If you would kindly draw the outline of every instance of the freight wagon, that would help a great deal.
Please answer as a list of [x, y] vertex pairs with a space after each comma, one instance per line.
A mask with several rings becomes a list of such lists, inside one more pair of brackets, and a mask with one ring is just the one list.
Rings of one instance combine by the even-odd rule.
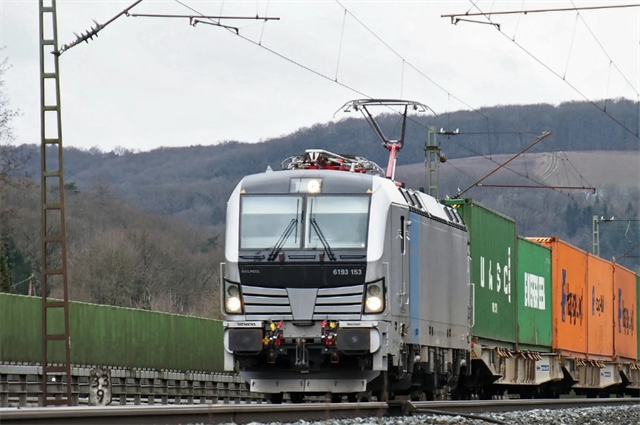
[[552, 248], [552, 257], [553, 349], [557, 353], [565, 378], [553, 388], [564, 393], [569, 387], [580, 394], [591, 396], [629, 391], [637, 386], [637, 340], [635, 319], [630, 317], [637, 314], [635, 274], [619, 265], [596, 257], [557, 238], [533, 238], [538, 242]]
[[[134, 368], [172, 371], [223, 372], [222, 321], [134, 309], [75, 302], [69, 302], [69, 311], [71, 346], [71, 364], [76, 365], [100, 366], [112, 368]], [[41, 321], [41, 298], [0, 293], [0, 363], [40, 364], [42, 358]], [[60, 345], [50, 345], [49, 357], [53, 363], [64, 363], [65, 355]], [[50, 332], [63, 325], [62, 316], [50, 313], [49, 322]]]
[[471, 347], [472, 375], [468, 383], [472, 392], [486, 399], [504, 392], [517, 393], [524, 397], [539, 396], [553, 397], [571, 390], [590, 396], [629, 392], [639, 387], [637, 319], [637, 275], [614, 263], [601, 259], [556, 238], [523, 238], [515, 235], [515, 221], [468, 199], [442, 201], [458, 210], [469, 228], [472, 284], [474, 291], [474, 316]]
[[516, 225], [513, 219], [479, 204], [470, 199], [450, 199], [443, 202], [459, 211], [470, 231], [471, 274], [474, 291], [474, 321], [472, 331], [471, 355], [472, 359], [472, 376], [469, 381], [470, 391], [488, 399], [506, 391], [527, 397], [535, 395], [553, 395], [556, 391], [555, 386], [563, 377], [563, 372], [552, 349], [551, 252], [549, 248], [516, 236]]

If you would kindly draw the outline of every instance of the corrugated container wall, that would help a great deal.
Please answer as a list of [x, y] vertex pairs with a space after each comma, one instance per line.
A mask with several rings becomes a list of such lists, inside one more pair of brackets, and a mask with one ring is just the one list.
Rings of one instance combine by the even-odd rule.
[[517, 288], [518, 306], [518, 341], [520, 348], [539, 351], [549, 351], [552, 344], [552, 330], [551, 251], [548, 247], [540, 245], [522, 238], [518, 237], [517, 248]]
[[636, 317], [638, 312], [636, 288], [637, 282], [635, 273], [619, 265], [614, 263], [614, 294], [615, 298], [614, 315], [615, 328], [614, 331], [614, 354], [623, 358], [634, 360], [637, 358], [637, 352]]
[[613, 281], [613, 264], [594, 255], [588, 254], [587, 267], [587, 316], [588, 334], [587, 347], [589, 355], [591, 359], [610, 360], [613, 355], [614, 348], [613, 329], [613, 308], [614, 304]]
[[640, 314], [637, 313], [640, 309], [640, 275], [636, 275], [637, 282], [636, 289], [637, 293], [636, 312], [636, 332], [638, 340], [636, 358], [640, 360]]
[[553, 348], [561, 351], [565, 354], [582, 358], [586, 358], [587, 342], [587, 317], [586, 313], [587, 293], [586, 287], [587, 277], [586, 273], [587, 253], [556, 238], [528, 238], [552, 248], [552, 286]]
[[[222, 323], [216, 320], [183, 316], [157, 312], [75, 302], [70, 302], [69, 314], [71, 342], [71, 363], [78, 365], [100, 365], [156, 369], [219, 372], [223, 371]], [[41, 347], [41, 298], [6, 294], [0, 294], [0, 361], [9, 362], [40, 363], [42, 354]], [[51, 345], [53, 350], [50, 354], [53, 362], [65, 362], [61, 344]], [[49, 316], [51, 332], [62, 326], [62, 316]]]
[[472, 282], [475, 286], [475, 324], [472, 331], [474, 336], [484, 339], [515, 343], [516, 332], [515, 307], [517, 301], [515, 291], [516, 232], [514, 220], [473, 202], [470, 198], [463, 200], [447, 200], [447, 204], [458, 208], [470, 231], [470, 237], [472, 264], [471, 276]]

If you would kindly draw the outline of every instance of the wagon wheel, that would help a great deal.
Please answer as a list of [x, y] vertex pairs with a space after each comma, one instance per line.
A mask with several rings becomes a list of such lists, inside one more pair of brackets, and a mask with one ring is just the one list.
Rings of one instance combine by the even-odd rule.
[[410, 398], [411, 398], [411, 401], [426, 401], [427, 399], [427, 395], [424, 391], [418, 390], [414, 390], [416, 391], [412, 391]]
[[304, 393], [291, 393], [289, 394], [291, 402], [291, 403], [296, 404], [298, 404], [303, 403], [304, 399]]
[[372, 397], [372, 392], [370, 391], [363, 391], [365, 392], [358, 393], [356, 397], [357, 401], [360, 402], [370, 402]]
[[275, 393], [271, 394], [269, 394], [265, 397], [272, 403], [270, 404], [282, 404], [283, 398], [283, 393]]
[[376, 397], [378, 402], [388, 402], [390, 398], [389, 394], [388, 389], [385, 388], [375, 392], [374, 394]]

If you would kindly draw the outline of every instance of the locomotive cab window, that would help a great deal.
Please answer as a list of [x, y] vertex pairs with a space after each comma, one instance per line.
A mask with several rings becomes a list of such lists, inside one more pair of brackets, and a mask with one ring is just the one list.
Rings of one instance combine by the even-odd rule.
[[301, 240], [301, 230], [302, 198], [298, 196], [252, 196], [242, 196], [240, 223], [240, 249], [267, 249], [275, 246], [283, 238], [283, 248], [299, 248]]
[[370, 198], [366, 196], [311, 196], [307, 198], [306, 209], [304, 247], [316, 249], [323, 247], [323, 239], [331, 249], [356, 248], [366, 248], [369, 202]]

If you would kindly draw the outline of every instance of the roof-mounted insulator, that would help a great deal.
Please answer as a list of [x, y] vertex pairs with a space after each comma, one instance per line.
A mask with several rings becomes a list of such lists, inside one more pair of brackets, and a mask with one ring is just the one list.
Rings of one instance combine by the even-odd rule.
[[323, 169], [368, 174], [383, 176], [385, 175], [384, 171], [375, 163], [359, 156], [345, 155], [337, 154], [319, 149], [307, 149], [304, 155], [298, 155], [290, 157], [281, 162], [281, 166], [283, 170], [307, 169]]

